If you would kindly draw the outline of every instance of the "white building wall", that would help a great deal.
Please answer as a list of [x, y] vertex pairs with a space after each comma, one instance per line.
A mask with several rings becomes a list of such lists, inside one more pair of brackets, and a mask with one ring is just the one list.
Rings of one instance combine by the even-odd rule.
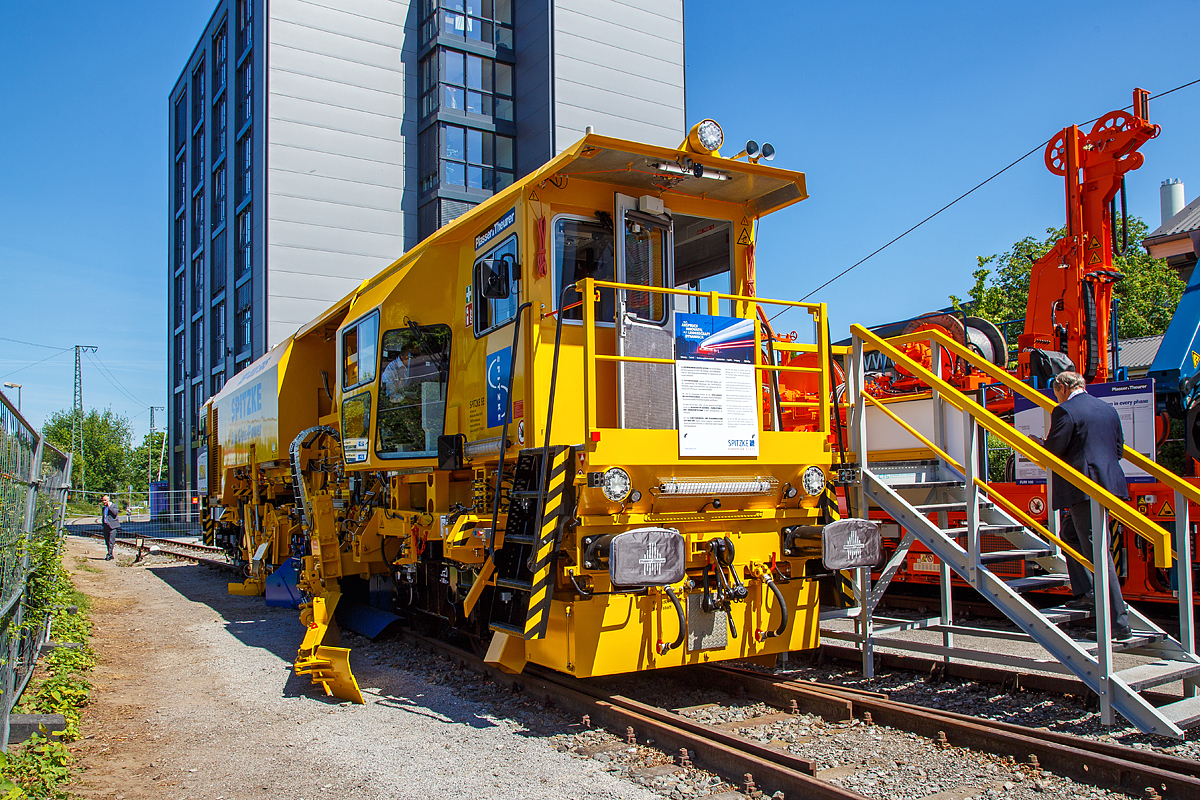
[[267, 348], [272, 347], [391, 262], [416, 242], [417, 133], [416, 128], [417, 0], [270, 0], [268, 21], [267, 138]]
[[683, 0], [643, 0], [635, 5], [621, 0], [554, 0], [554, 110], [556, 154], [575, 143], [590, 124], [596, 133], [671, 147], [678, 146], [686, 131], [684, 81]]

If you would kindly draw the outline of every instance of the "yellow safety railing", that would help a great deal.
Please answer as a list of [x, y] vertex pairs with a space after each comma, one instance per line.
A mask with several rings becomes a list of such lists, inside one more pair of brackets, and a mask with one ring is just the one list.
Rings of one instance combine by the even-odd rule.
[[772, 347], [779, 351], [817, 354], [818, 366], [814, 367], [768, 364], [762, 361], [762, 325], [754, 325], [754, 365], [756, 374], [790, 372], [817, 374], [820, 381], [819, 401], [804, 403], [793, 402], [781, 403], [781, 407], [819, 407], [820, 433], [829, 433], [831, 409], [830, 351], [826, 307], [824, 303], [810, 303], [713, 292], [708, 292], [597, 280], [585, 277], [574, 285], [582, 298], [592, 298], [592, 302], [582, 302], [584, 337], [586, 423], [587, 433], [597, 430], [596, 362], [625, 362], [673, 365], [676, 359], [670, 359], [601, 354], [597, 352], [595, 304], [599, 299], [598, 289], [605, 289], [675, 296], [705, 298], [710, 316], [718, 312], [720, 300], [731, 300], [736, 315], [748, 319], [757, 319], [757, 305], [805, 308], [814, 319], [818, 333], [816, 344], [772, 342]]
[[[1047, 411], [1052, 410], [1056, 405], [1054, 401], [952, 339], [941, 331], [928, 330], [889, 339], [894, 343], [902, 344], [924, 338], [936, 341], [965, 360], [978, 370], [1004, 384], [1014, 391]], [[1153, 477], [1159, 482], [1182, 494], [1192, 503], [1200, 505], [1200, 489], [1126, 445], [1124, 449], [1124, 458]]]
[[[853, 335], [867, 343], [931, 387], [939, 390], [942, 398], [965, 414], [972, 416], [983, 428], [1019, 453], [1060, 479], [1066, 480], [1100, 503], [1117, 520], [1154, 545], [1156, 567], [1166, 568], [1171, 566], [1173, 553], [1169, 533], [1147, 517], [1075, 469], [919, 363], [905, 355], [897, 346], [920, 340], [934, 341], [965, 359], [985, 373], [1046, 409], [1053, 408], [1053, 403], [1012, 376], [973, 353], [939, 331], [927, 330], [886, 340], [858, 324], [851, 328]], [[1191, 496], [1197, 495], [1194, 488], [1176, 478], [1176, 483], [1189, 487]]]
[[[973, 483], [1003, 506], [1020, 521], [1023, 525], [1057, 544], [1074, 559], [1084, 565], [1089, 571], [1093, 570], [1092, 562], [1047, 529], [1013, 503], [976, 476]], [[878, 399], [863, 391], [862, 396], [924, 445], [960, 472], [966, 474], [964, 466], [905, 421]]]

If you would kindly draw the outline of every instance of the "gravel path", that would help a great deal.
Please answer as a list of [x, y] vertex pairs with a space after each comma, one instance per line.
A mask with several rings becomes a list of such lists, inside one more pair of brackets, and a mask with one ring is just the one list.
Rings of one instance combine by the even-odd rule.
[[[130, 566], [127, 558], [105, 563], [98, 543], [69, 538], [67, 562], [79, 587], [94, 598], [95, 646], [101, 661], [92, 678], [96, 687], [83, 721], [85, 739], [75, 745], [85, 770], [75, 791], [85, 798], [199, 798], [229, 800], [270, 796], [299, 800], [327, 798], [576, 798], [653, 798], [659, 795], [610, 773], [595, 759], [572, 755], [559, 737], [572, 735], [568, 721], [536, 705], [525, 705], [471, 674], [455, 676], [448, 663], [431, 656], [362, 647], [351, 658], [368, 704], [356, 707], [319, 697], [309, 682], [292, 676], [289, 666], [303, 631], [291, 610], [266, 608], [261, 599], [228, 596], [223, 574], [194, 565], [158, 563]], [[502, 712], [489, 701], [501, 693], [517, 713]]]

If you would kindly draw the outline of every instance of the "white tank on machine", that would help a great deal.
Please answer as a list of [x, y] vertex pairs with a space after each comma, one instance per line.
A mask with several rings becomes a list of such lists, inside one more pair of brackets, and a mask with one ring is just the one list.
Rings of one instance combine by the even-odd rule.
[[1164, 224], [1185, 207], [1185, 198], [1184, 185], [1181, 179], [1174, 178], [1163, 181], [1160, 187], [1160, 203], [1162, 219], [1160, 224]]

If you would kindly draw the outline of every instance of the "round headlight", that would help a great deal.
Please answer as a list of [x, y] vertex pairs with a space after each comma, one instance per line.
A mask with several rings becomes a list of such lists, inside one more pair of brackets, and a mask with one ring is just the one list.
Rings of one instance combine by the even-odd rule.
[[719, 150], [723, 142], [723, 132], [718, 123], [710, 119], [704, 119], [697, 127], [697, 135], [702, 146], [707, 150], [712, 151]]
[[607, 470], [603, 475], [601, 486], [603, 493], [609, 501], [617, 503], [624, 502], [631, 492], [632, 484], [629, 474], [623, 469], [614, 467]]
[[818, 466], [810, 466], [804, 472], [802, 478], [803, 487], [806, 493], [811, 496], [817, 496], [824, 490], [826, 483], [826, 478], [824, 470]]

